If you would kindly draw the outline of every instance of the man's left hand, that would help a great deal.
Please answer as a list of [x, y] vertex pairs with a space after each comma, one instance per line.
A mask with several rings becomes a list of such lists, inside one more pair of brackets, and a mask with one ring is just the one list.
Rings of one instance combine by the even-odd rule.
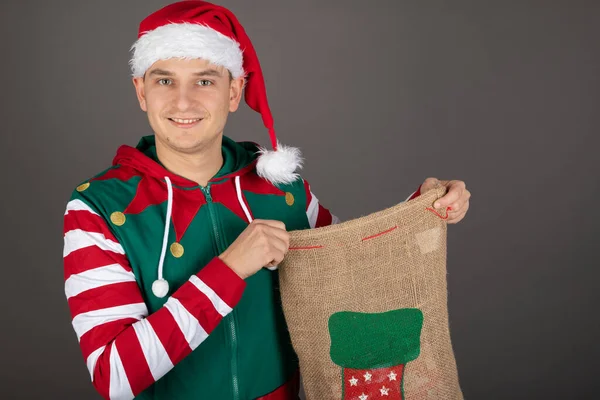
[[448, 207], [448, 215], [447, 224], [454, 224], [462, 220], [465, 216], [469, 208], [469, 201], [471, 194], [469, 190], [467, 190], [465, 182], [458, 180], [439, 180], [435, 178], [427, 178], [421, 186], [420, 191], [421, 195], [434, 188], [438, 181], [447, 188], [447, 192], [442, 198], [438, 199], [434, 205], [435, 208], [439, 208]]

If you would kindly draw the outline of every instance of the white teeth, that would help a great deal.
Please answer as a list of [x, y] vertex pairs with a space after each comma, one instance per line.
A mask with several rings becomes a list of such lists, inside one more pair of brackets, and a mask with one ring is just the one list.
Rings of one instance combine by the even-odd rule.
[[171, 118], [173, 121], [178, 123], [185, 124], [190, 124], [198, 121], [201, 119], [181, 119]]

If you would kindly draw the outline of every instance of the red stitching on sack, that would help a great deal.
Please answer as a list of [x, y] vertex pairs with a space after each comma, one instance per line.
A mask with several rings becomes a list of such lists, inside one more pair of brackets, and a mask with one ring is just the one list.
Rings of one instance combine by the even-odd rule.
[[311, 249], [322, 248], [325, 246], [320, 245], [319, 246], [315, 246], [299, 247], [290, 247], [289, 250], [306, 250]]
[[368, 240], [382, 235], [390, 232], [398, 228], [398, 226], [395, 226], [385, 231], [379, 233], [375, 235], [370, 236], [362, 239], [362, 241]]
[[[362, 239], [362, 241], [369, 240], [380, 236], [393, 231], [399, 227], [397, 225], [387, 230], [371, 236]], [[443, 216], [434, 209], [430, 207], [425, 208], [434, 213], [440, 218], [444, 220], [448, 219], [449, 216], [448, 211], [452, 210], [452, 207], [447, 207], [446, 216]], [[325, 246], [319, 245], [314, 246], [298, 247], [290, 247], [289, 250], [306, 250], [322, 248]]]
[[448, 219], [449, 216], [448, 211], [452, 209], [451, 207], [447, 207], [446, 215], [445, 217], [441, 215], [434, 209], [430, 207], [427, 207], [426, 210], [428, 210], [432, 212], [442, 219], [444, 220]]

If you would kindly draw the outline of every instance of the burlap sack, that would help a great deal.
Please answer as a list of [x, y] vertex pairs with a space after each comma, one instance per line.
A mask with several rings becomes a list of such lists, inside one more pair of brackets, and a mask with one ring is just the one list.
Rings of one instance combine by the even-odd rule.
[[415, 199], [369, 215], [336, 225], [316, 229], [291, 232], [290, 250], [280, 268], [280, 283], [284, 314], [290, 331], [293, 346], [299, 357], [304, 387], [308, 400], [349, 399], [462, 399], [448, 325], [446, 271], [446, 209], [434, 210], [433, 203], [445, 193], [445, 188], [440, 186]]

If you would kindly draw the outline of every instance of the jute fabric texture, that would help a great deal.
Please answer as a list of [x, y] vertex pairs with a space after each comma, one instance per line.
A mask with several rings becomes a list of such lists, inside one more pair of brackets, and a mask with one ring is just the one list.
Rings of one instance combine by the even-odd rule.
[[463, 399], [450, 337], [447, 304], [446, 258], [447, 254], [447, 209], [434, 210], [433, 203], [447, 192], [441, 185], [414, 199], [372, 214], [327, 227], [291, 232], [290, 249], [279, 269], [282, 304], [294, 348], [298, 356], [307, 400], [350, 399], [372, 398], [365, 390], [376, 391], [377, 397], [387, 391], [383, 398], [416, 399]]

